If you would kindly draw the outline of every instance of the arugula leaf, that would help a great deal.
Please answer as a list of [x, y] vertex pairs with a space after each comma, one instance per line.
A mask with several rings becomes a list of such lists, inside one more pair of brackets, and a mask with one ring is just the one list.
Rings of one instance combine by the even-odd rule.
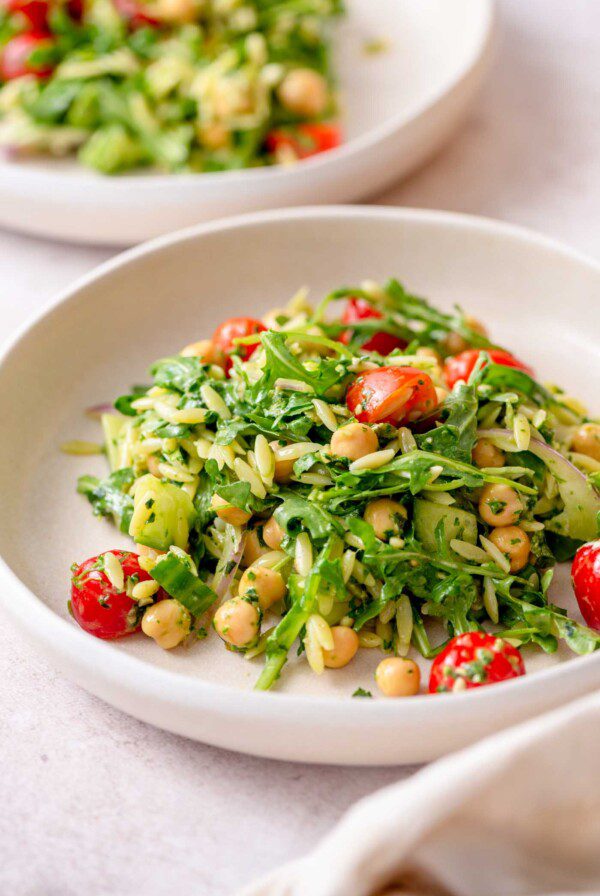
[[117, 525], [121, 532], [128, 533], [130, 523], [133, 510], [133, 498], [126, 492], [136, 479], [132, 468], [123, 468], [112, 473], [104, 480], [89, 476], [82, 476], [78, 478], [77, 491], [86, 496], [92, 505], [93, 513], [98, 516], [113, 516]]
[[278, 378], [298, 380], [307, 384], [314, 389], [315, 395], [322, 396], [331, 388], [336, 385], [340, 385], [348, 371], [349, 359], [333, 358], [323, 358], [314, 364], [312, 369], [298, 360], [291, 352], [286, 344], [288, 337], [282, 332], [268, 331], [261, 334], [261, 340], [266, 356], [265, 372], [255, 387], [254, 394], [259, 395], [262, 390], [271, 389]]
[[193, 390], [198, 391], [201, 384], [207, 380], [207, 374], [198, 357], [188, 357], [179, 355], [158, 360], [151, 368], [151, 373], [154, 378], [155, 384], [164, 388], [173, 389], [183, 393]]
[[449, 412], [444, 423], [440, 426], [423, 435], [417, 436], [417, 442], [420, 447], [426, 450], [435, 452], [449, 458], [470, 463], [472, 450], [477, 438], [477, 419], [478, 401], [475, 387], [466, 385], [458, 385], [447, 397], [444, 402], [443, 410]]
[[315, 541], [321, 541], [327, 538], [334, 532], [342, 534], [343, 530], [340, 524], [333, 516], [317, 505], [298, 495], [286, 493], [283, 497], [283, 502], [276, 510], [274, 514], [276, 520], [283, 530], [294, 537], [301, 528], [307, 529]]

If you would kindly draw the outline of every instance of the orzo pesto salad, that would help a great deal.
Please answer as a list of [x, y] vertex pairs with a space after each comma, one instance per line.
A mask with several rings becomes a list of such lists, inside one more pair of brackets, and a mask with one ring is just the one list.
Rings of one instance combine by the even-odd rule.
[[0, 0], [0, 146], [15, 155], [39, 153], [56, 157], [75, 153], [82, 164], [107, 174], [149, 165], [168, 172], [210, 172], [293, 162], [337, 146], [340, 142], [330, 44], [332, 19], [342, 12], [342, 0]]
[[[140, 632], [167, 650], [183, 644], [201, 652], [203, 637], [220, 637], [226, 649], [262, 667], [255, 687], [266, 691], [281, 677], [292, 654], [318, 675], [351, 664], [359, 649], [371, 651], [376, 685], [385, 696], [409, 696], [421, 690], [417, 653], [432, 661], [428, 691], [454, 693], [525, 674], [526, 656], [535, 649], [553, 653], [561, 639], [577, 654], [587, 654], [600, 646], [600, 546], [597, 525], [600, 508], [600, 429], [577, 399], [538, 381], [531, 367], [492, 341], [484, 326], [458, 309], [446, 314], [393, 281], [337, 289], [312, 308], [303, 291], [261, 320], [241, 316], [224, 321], [213, 334], [153, 364], [152, 385], [134, 388], [101, 416], [109, 475], [103, 480], [83, 475], [77, 486], [99, 516], [107, 516], [136, 543], [135, 551], [112, 550], [72, 566], [71, 613], [80, 626], [98, 637], [112, 639]], [[574, 557], [573, 580], [581, 611], [590, 628], [573, 619], [548, 597], [554, 564]], [[70, 443], [64, 448], [77, 454], [95, 450], [90, 443]], [[370, 696], [369, 681], [356, 681], [356, 696]]]

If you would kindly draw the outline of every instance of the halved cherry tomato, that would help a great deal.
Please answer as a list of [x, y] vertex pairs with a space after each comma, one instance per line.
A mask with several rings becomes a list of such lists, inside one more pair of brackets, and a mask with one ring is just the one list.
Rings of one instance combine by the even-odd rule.
[[298, 158], [304, 159], [322, 152], [338, 147], [342, 141], [340, 128], [334, 124], [320, 123], [306, 123], [297, 125], [289, 129], [279, 129], [269, 132], [265, 139], [265, 147], [269, 153], [274, 154], [280, 149], [286, 147], [292, 149]]
[[582, 615], [589, 626], [600, 631], [600, 539], [583, 545], [577, 550], [572, 564], [571, 575], [575, 595]]
[[41, 79], [49, 76], [52, 72], [52, 67], [46, 63], [36, 65], [30, 62], [30, 58], [33, 52], [45, 46], [51, 46], [51, 42], [47, 35], [42, 33], [22, 33], [11, 38], [5, 45], [0, 54], [0, 80], [8, 81], [28, 74], [32, 74]]
[[[341, 322], [349, 325], [365, 319], [379, 319], [383, 317], [382, 313], [366, 300], [361, 298], [349, 298], [341, 317]], [[406, 347], [407, 342], [387, 332], [381, 331], [372, 334], [361, 346], [367, 351], [372, 351], [384, 356], [390, 354], [394, 349]], [[349, 344], [353, 337], [352, 328], [342, 332], [338, 340], [344, 344]]]
[[48, 7], [48, 0], [3, 0], [0, 7], [3, 5], [7, 12], [20, 16], [22, 21], [25, 20], [31, 31], [38, 32], [43, 32], [47, 30]]
[[521, 676], [526, 673], [521, 653], [506, 641], [493, 635], [477, 631], [462, 634], [452, 638], [445, 648], [433, 661], [430, 672], [429, 693], [457, 692], [499, 682]]
[[225, 370], [228, 374], [232, 364], [231, 356], [234, 352], [245, 361], [249, 359], [259, 345], [259, 342], [247, 345], [236, 345], [233, 340], [265, 331], [267, 328], [258, 320], [246, 317], [230, 318], [222, 323], [215, 331], [211, 341], [222, 350], [227, 357]]
[[[139, 630], [141, 614], [137, 603], [123, 590], [119, 591], [111, 583], [104, 570], [104, 561], [105, 553], [91, 558], [72, 568], [71, 589], [71, 607], [74, 618], [83, 629], [98, 638], [110, 640], [126, 636]], [[127, 580], [133, 577], [135, 583], [152, 579], [150, 575], [139, 566], [139, 556], [131, 552], [116, 550], [109, 552], [117, 558], [121, 565], [126, 586]], [[156, 595], [156, 599], [162, 599], [167, 596], [161, 588]]]
[[412, 422], [430, 413], [437, 406], [438, 401], [435, 388], [431, 379], [425, 372], [411, 367], [383, 367], [361, 374], [347, 389], [346, 402], [351, 413], [361, 422], [372, 424], [386, 422], [398, 426], [407, 422]]
[[146, 27], [158, 27], [161, 23], [146, 10], [144, 2], [138, 2], [138, 0], [113, 0], [114, 5], [121, 17], [129, 23], [133, 28]]
[[[444, 366], [444, 375], [450, 390], [460, 380], [467, 382], [478, 360], [481, 349], [468, 349], [455, 356], [447, 357]], [[531, 368], [516, 358], [509, 352], [499, 349], [486, 349], [488, 355], [493, 363], [503, 366], [519, 369], [533, 377], [533, 372]]]

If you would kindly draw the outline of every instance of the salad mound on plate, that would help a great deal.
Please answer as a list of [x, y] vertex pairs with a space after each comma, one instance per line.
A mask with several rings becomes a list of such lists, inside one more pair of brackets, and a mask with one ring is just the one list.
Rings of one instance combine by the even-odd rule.
[[[597, 538], [600, 506], [600, 429], [577, 400], [539, 382], [530, 367], [491, 341], [482, 325], [459, 310], [445, 314], [392, 281], [335, 290], [313, 309], [302, 292], [261, 320], [240, 316], [224, 322], [213, 335], [153, 364], [151, 386], [137, 387], [115, 401], [116, 412], [103, 413], [104, 447], [111, 471], [105, 480], [82, 475], [77, 486], [99, 516], [107, 516], [134, 539], [137, 553], [112, 550], [73, 567], [71, 610], [78, 623], [100, 637], [115, 638], [141, 630], [166, 650], [205, 637], [213, 628], [228, 649], [248, 658], [265, 657], [257, 688], [270, 689], [296, 648], [316, 674], [348, 665], [361, 647], [387, 654], [377, 666], [376, 681], [382, 693], [395, 697], [419, 692], [421, 675], [410, 651], [433, 660], [429, 690], [457, 692], [525, 673], [520, 647], [553, 652], [562, 638], [575, 653], [586, 654], [600, 647], [600, 633], [572, 619], [548, 598], [553, 566], [578, 554], [584, 564], [574, 582], [584, 617], [597, 627], [600, 616], [600, 559]], [[83, 454], [94, 446], [73, 442], [66, 450]], [[327, 313], [340, 299], [346, 304], [338, 318]]]
[[76, 152], [80, 163], [107, 174], [148, 166], [168, 172], [210, 172], [292, 162], [338, 146], [342, 137], [335, 121], [337, 111], [331, 60], [330, 35], [332, 19], [342, 12], [341, 0], [4, 0], [0, 5], [0, 147], [14, 154], [45, 154], [58, 157]]

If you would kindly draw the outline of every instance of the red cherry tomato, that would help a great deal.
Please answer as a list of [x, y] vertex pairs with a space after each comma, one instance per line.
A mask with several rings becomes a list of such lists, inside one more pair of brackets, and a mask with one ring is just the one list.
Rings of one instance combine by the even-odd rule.
[[577, 550], [572, 564], [571, 575], [575, 595], [581, 612], [587, 624], [596, 630], [600, 630], [600, 539], [583, 545]]
[[406, 422], [412, 422], [430, 413], [437, 406], [438, 401], [435, 388], [430, 377], [422, 371], [411, 367], [383, 367], [361, 374], [349, 387], [346, 396], [346, 403], [352, 414], [361, 422], [372, 424], [386, 422], [398, 426]]
[[221, 349], [227, 357], [226, 364], [226, 371], [228, 374], [232, 365], [231, 356], [234, 352], [245, 361], [249, 359], [261, 343], [258, 342], [246, 345], [238, 345], [234, 344], [235, 339], [266, 331], [266, 327], [258, 320], [246, 317], [230, 318], [222, 323], [215, 331], [212, 338], [213, 343]]
[[38, 65], [32, 64], [29, 60], [34, 51], [45, 46], [50, 46], [51, 42], [46, 34], [39, 33], [22, 33], [10, 39], [0, 53], [0, 80], [8, 81], [31, 73], [39, 78], [48, 77], [52, 72], [52, 67], [46, 63]]
[[[459, 379], [467, 382], [478, 360], [481, 349], [469, 349], [459, 354], [447, 358], [444, 367], [444, 373], [447, 384], [451, 390]], [[493, 363], [503, 366], [520, 369], [533, 377], [533, 372], [531, 368], [516, 358], [509, 352], [499, 349], [486, 349], [487, 353]]]
[[307, 123], [296, 125], [293, 129], [287, 130], [280, 129], [269, 132], [265, 139], [265, 145], [268, 152], [274, 154], [283, 147], [292, 149], [298, 158], [303, 159], [337, 147], [341, 144], [341, 131], [335, 124], [317, 123], [311, 124]]
[[[378, 319], [384, 316], [369, 302], [360, 298], [350, 298], [341, 316], [341, 322], [349, 325], [365, 319]], [[407, 342], [389, 333], [382, 331], [373, 333], [361, 346], [367, 351], [372, 351], [384, 356], [390, 354], [394, 349], [406, 347]], [[344, 344], [349, 344], [353, 336], [353, 329], [348, 329], [339, 335], [339, 340]]]
[[[139, 616], [137, 603], [123, 591], [118, 591], [111, 583], [103, 569], [103, 554], [88, 559], [78, 566], [74, 565], [71, 580], [71, 607], [74, 618], [85, 631], [99, 638], [109, 640], [119, 638], [133, 633], [140, 628]], [[139, 557], [135, 553], [118, 550], [109, 552], [116, 556], [121, 563], [125, 584], [130, 577], [137, 577], [136, 582], [147, 581], [152, 577], [139, 566]], [[156, 596], [159, 600], [165, 597], [165, 593], [161, 589]]]
[[137, 0], [113, 0], [114, 5], [121, 17], [129, 23], [133, 28], [146, 27], [157, 27], [161, 24], [159, 20], [147, 12], [144, 3]]
[[452, 638], [446, 647], [434, 660], [430, 672], [429, 693], [457, 692], [518, 677], [525, 674], [525, 668], [520, 652], [506, 641], [493, 635], [482, 632], [469, 632]]
[[44, 32], [47, 28], [48, 6], [47, 0], [3, 0], [0, 7], [3, 5], [8, 12], [19, 16], [27, 22], [27, 27], [34, 32]]

